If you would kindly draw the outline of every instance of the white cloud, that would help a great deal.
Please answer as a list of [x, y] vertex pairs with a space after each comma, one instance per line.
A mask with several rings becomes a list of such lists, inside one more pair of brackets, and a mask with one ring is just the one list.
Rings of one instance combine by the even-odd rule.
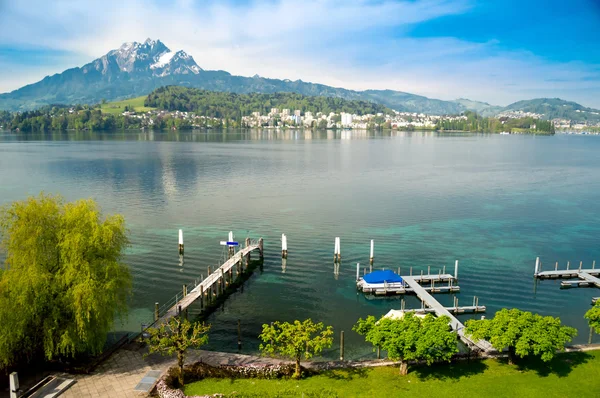
[[[163, 5], [141, 0], [106, 0], [93, 5], [88, 2], [65, 1], [12, 2], [0, 8], [0, 46], [35, 46], [77, 53], [89, 61], [117, 47], [124, 41], [143, 41], [146, 37], [159, 38], [173, 50], [185, 49], [203, 69], [220, 69], [246, 76], [257, 74], [265, 77], [299, 79], [355, 89], [386, 88], [446, 99], [465, 97], [503, 104], [526, 97], [543, 96], [563, 96], [600, 107], [598, 80], [583, 83], [582, 79], [598, 75], [598, 67], [575, 63], [563, 64], [551, 63], [528, 53], [499, 51], [495, 43], [472, 43], [450, 38], [410, 38], [403, 34], [414, 24], [447, 15], [462, 13], [470, 9], [472, 1], [465, 0], [375, 1], [306, 0], [254, 1], [247, 4], [212, 2], [205, 4], [185, 0]], [[39, 68], [38, 77], [31, 73], [7, 77], [0, 72], [0, 92], [15, 88], [71, 66], [66, 64], [49, 64]]]

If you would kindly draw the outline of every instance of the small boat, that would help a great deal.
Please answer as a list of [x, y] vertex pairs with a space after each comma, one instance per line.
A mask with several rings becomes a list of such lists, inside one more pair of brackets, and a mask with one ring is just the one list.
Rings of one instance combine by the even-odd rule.
[[502, 131], [504, 132], [500, 132], [500, 135], [510, 135], [510, 132]]

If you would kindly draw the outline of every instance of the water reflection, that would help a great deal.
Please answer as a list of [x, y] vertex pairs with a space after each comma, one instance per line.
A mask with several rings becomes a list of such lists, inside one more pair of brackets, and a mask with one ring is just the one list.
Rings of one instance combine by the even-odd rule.
[[194, 142], [222, 142], [271, 140], [286, 141], [309, 140], [360, 140], [376, 138], [407, 137], [448, 137], [486, 135], [487, 134], [463, 133], [442, 133], [431, 131], [419, 131], [413, 132], [393, 130], [328, 130], [264, 129], [238, 129], [224, 130], [200, 129], [198, 130], [167, 130], [163, 131], [145, 130], [83, 131], [54, 131], [42, 133], [22, 133], [0, 132], [0, 142], [5, 141], [137, 141]]

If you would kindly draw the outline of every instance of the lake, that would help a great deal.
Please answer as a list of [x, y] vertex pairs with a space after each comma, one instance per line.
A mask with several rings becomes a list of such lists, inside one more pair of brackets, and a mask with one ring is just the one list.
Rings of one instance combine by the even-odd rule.
[[[135, 279], [129, 319], [118, 329], [135, 331], [152, 317], [154, 302], [164, 303], [194, 279], [219, 264], [224, 248], [218, 244], [233, 229], [236, 239], [265, 237], [265, 256], [262, 270], [257, 269], [248, 282], [207, 319], [212, 325], [209, 349], [237, 351], [237, 319], [241, 319], [243, 352], [256, 352], [262, 323], [310, 318], [334, 326], [337, 344], [340, 329], [346, 332], [346, 358], [372, 357], [371, 349], [351, 328], [358, 318], [400, 308], [400, 298], [369, 300], [355, 291], [356, 262], [368, 267], [370, 238], [375, 240], [375, 268], [412, 269], [415, 274], [431, 265], [432, 273], [459, 260], [460, 304], [469, 305], [475, 295], [488, 310], [486, 317], [505, 306], [561, 317], [563, 322], [580, 329], [576, 342], [587, 342], [589, 330], [583, 317], [598, 289], [559, 289], [560, 281], [542, 281], [535, 288], [533, 276], [536, 255], [541, 257], [544, 269], [571, 261], [572, 268], [600, 259], [600, 137], [559, 135], [553, 136], [341, 131], [339, 132], [271, 131], [62, 133], [26, 136], [0, 132], [0, 205], [43, 192], [62, 194], [66, 199], [96, 198], [105, 213], [122, 213], [126, 219], [132, 245], [125, 256]], [[341, 237], [342, 264], [338, 275], [334, 275], [333, 254], [335, 236]], [[185, 262], [180, 266], [177, 248], [179, 228], [184, 230]], [[287, 234], [289, 257], [282, 267], [280, 234]], [[454, 295], [436, 295], [441, 303], [451, 305]], [[407, 297], [406, 308], [421, 307], [416, 298]], [[330, 358], [338, 355], [335, 347], [326, 353]]]

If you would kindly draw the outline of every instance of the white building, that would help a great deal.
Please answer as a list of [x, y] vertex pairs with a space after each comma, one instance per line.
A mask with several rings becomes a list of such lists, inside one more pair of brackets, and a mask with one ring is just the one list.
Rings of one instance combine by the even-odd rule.
[[352, 124], [353, 119], [352, 114], [346, 113], [341, 113], [341, 125], [344, 127], [351, 126]]

